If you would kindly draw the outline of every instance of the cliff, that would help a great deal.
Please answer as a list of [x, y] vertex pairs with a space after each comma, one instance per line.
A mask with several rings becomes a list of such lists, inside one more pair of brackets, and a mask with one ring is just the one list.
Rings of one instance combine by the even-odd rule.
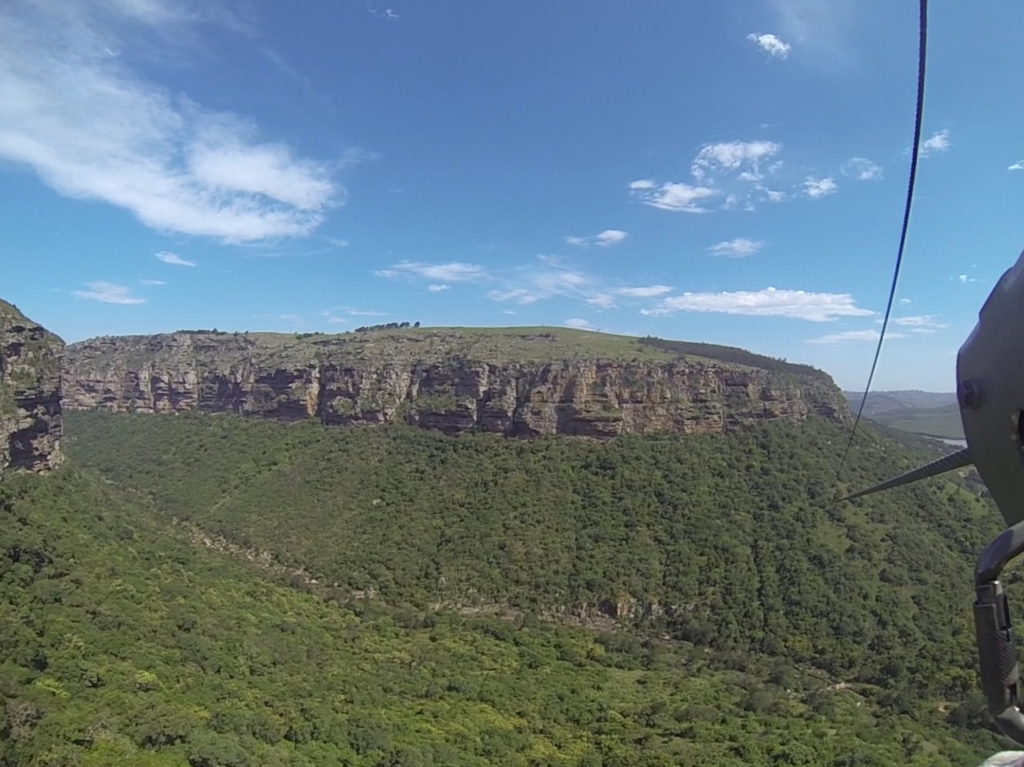
[[58, 337], [27, 318], [12, 304], [0, 300], [0, 477], [9, 469], [47, 470], [56, 466], [61, 460], [59, 444], [62, 431], [60, 357], [64, 344]]
[[[605, 437], [626, 433], [686, 433], [730, 430], [750, 422], [780, 418], [801, 419], [814, 415], [841, 421], [848, 412], [842, 396], [829, 377], [819, 371], [733, 349], [547, 328], [443, 329], [434, 328], [327, 335], [243, 334], [184, 332], [162, 335], [99, 338], [68, 346], [64, 367], [65, 407], [143, 412], [226, 412], [285, 420], [317, 418], [326, 424], [352, 425], [403, 422], [453, 434], [472, 429], [517, 436], [556, 434]], [[703, 354], [680, 352], [679, 345]]]

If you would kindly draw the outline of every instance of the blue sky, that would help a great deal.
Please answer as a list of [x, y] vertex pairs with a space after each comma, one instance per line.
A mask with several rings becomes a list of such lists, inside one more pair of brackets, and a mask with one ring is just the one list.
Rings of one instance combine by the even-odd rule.
[[[729, 344], [823, 367], [845, 388], [863, 387], [897, 246], [911, 139], [916, 59], [916, 2], [820, 0], [482, 3], [393, 0], [207, 3], [184, 0], [12, 0], [0, 7], [0, 260], [0, 294], [70, 341], [98, 335], [215, 327], [228, 330], [343, 331], [363, 324], [408, 320], [430, 325], [565, 325]], [[924, 157], [897, 309], [874, 388], [952, 389], [955, 354], [989, 289], [1020, 250], [1024, 99], [1022, 92], [1024, 5], [1008, 0], [979, 4], [933, 1]]]

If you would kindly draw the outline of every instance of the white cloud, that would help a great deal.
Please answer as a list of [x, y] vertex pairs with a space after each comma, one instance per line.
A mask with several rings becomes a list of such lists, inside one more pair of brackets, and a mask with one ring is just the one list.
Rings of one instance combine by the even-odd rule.
[[935, 133], [920, 145], [919, 156], [923, 158], [928, 156], [934, 153], [948, 150], [951, 146], [948, 129], [944, 129]]
[[597, 307], [601, 309], [608, 309], [615, 308], [616, 304], [613, 296], [606, 293], [597, 293], [586, 298], [585, 302], [589, 305]]
[[195, 267], [196, 263], [185, 259], [174, 253], [165, 251], [154, 254], [157, 259], [167, 264], [188, 267]]
[[427, 289], [431, 292], [442, 292], [447, 290], [451, 287], [446, 284], [430, 284]]
[[151, 279], [141, 278], [137, 281], [141, 284], [149, 286], [162, 286], [169, 284], [165, 281], [156, 279]]
[[[97, 200], [128, 210], [146, 225], [158, 230], [213, 237], [234, 242], [307, 234], [320, 224], [327, 208], [342, 201], [343, 191], [332, 179], [332, 164], [302, 158], [285, 144], [261, 140], [257, 126], [233, 114], [209, 110], [126, 69], [126, 57], [109, 53], [129, 46], [159, 50], [165, 37], [152, 37], [143, 25], [168, 16], [170, 5], [152, 0], [117, 0], [108, 6], [122, 15], [113, 20], [95, 4], [34, 3], [0, 6], [0, 38], [5, 42], [0, 48], [0, 158], [28, 166], [49, 186], [66, 197]], [[182, 26], [190, 18], [182, 13], [174, 17]]]
[[564, 324], [569, 327], [580, 329], [593, 329], [593, 325], [587, 320], [579, 318], [566, 319]]
[[810, 199], [817, 199], [832, 194], [837, 191], [838, 186], [831, 177], [819, 178], [808, 176], [803, 183], [804, 192]]
[[330, 237], [328, 237], [327, 240], [330, 244], [338, 248], [347, 248], [350, 244], [349, 240]]
[[512, 289], [504, 291], [496, 290], [487, 291], [487, 297], [497, 302], [512, 301], [522, 304], [530, 304], [539, 301], [542, 297], [532, 292], [525, 289]]
[[902, 305], [908, 305], [912, 303], [911, 299], [907, 298], [901, 298], [898, 302]]
[[755, 241], [745, 238], [736, 238], [732, 240], [720, 242], [708, 248], [714, 255], [721, 256], [738, 258], [750, 256], [758, 252], [764, 245], [764, 241]]
[[[879, 338], [879, 331], [872, 329], [866, 330], [854, 330], [825, 335], [817, 338], [808, 339], [806, 343], [817, 344], [830, 344], [852, 342], [877, 342]], [[900, 333], [886, 333], [886, 339], [893, 339], [906, 337]]]
[[759, 291], [751, 291], [687, 293], [665, 299], [652, 309], [642, 310], [643, 314], [669, 314], [682, 311], [689, 312], [721, 313], [735, 315], [788, 317], [817, 322], [831, 321], [843, 316], [870, 316], [874, 312], [858, 307], [850, 294], [819, 293], [797, 290], [788, 290], [769, 287]]
[[718, 195], [716, 190], [703, 186], [694, 186], [684, 183], [677, 183], [668, 182], [652, 187], [645, 186], [634, 188], [634, 195], [647, 205], [661, 209], [676, 212], [699, 213], [707, 212], [707, 208], [701, 207], [699, 201]]
[[865, 158], [859, 157], [852, 157], [842, 165], [840, 171], [844, 176], [863, 181], [868, 180], [877, 180], [882, 178], [882, 167]]
[[603, 247], [607, 247], [624, 241], [628, 237], [628, 233], [621, 230], [609, 229], [601, 232], [595, 236], [596, 244]]
[[404, 278], [418, 278], [436, 281], [440, 283], [455, 282], [479, 282], [489, 280], [490, 276], [485, 268], [479, 265], [459, 262], [453, 262], [438, 264], [433, 264], [418, 262], [402, 261], [387, 269], [374, 272], [377, 276], [393, 279]]
[[1024, 170], [1024, 161], [1017, 161], [1010, 165], [1007, 169], [1009, 171], [1017, 171]]
[[331, 310], [325, 310], [319, 313], [322, 317], [326, 318], [329, 323], [336, 324], [346, 324], [351, 321], [346, 318], [335, 315]]
[[578, 247], [583, 247], [593, 244], [602, 247], [608, 247], [620, 243], [629, 237], [628, 233], [624, 231], [615, 229], [608, 229], [590, 237], [574, 236], [563, 237], [567, 244]]
[[757, 140], [748, 142], [736, 141], [705, 145], [698, 153], [691, 166], [691, 172], [697, 181], [702, 181], [710, 174], [720, 171], [731, 171], [742, 170], [759, 180], [761, 176], [760, 163], [774, 156], [782, 149], [782, 145], [771, 141]]
[[129, 287], [104, 281], [87, 282], [87, 290], [77, 290], [73, 292], [78, 297], [107, 303], [129, 305], [145, 303], [145, 299], [133, 296]]
[[388, 313], [384, 312], [369, 310], [349, 309], [345, 309], [346, 313], [352, 316], [381, 317], [388, 316]]
[[301, 316], [297, 314], [291, 313], [281, 313], [275, 316], [281, 320], [295, 324], [301, 324], [302, 320]]
[[917, 331], [926, 331], [933, 332], [934, 330], [949, 327], [949, 325], [940, 323], [931, 315], [916, 315], [903, 317], [893, 318], [893, 323], [899, 326], [917, 329]]
[[544, 267], [539, 268], [533, 264], [524, 265], [499, 277], [501, 286], [488, 292], [486, 297], [499, 302], [509, 301], [521, 304], [528, 304], [557, 297], [582, 300], [593, 306], [609, 308], [607, 292], [602, 289], [596, 279], [563, 263], [560, 259], [552, 257], [538, 257]]
[[648, 298], [661, 296], [671, 292], [673, 287], [659, 284], [657, 285], [617, 288], [616, 293], [622, 296], [634, 298]]
[[632, 181], [629, 185], [629, 188], [634, 191], [639, 190], [649, 190], [655, 188], [657, 185], [655, 181], [651, 179], [641, 179]]
[[788, 197], [784, 191], [772, 189], [764, 186], [758, 185], [755, 189], [762, 194], [764, 200], [768, 202], [777, 203], [786, 201]]
[[791, 46], [783, 41], [775, 35], [770, 33], [751, 33], [746, 36], [746, 39], [752, 41], [772, 57], [785, 59], [790, 52]]

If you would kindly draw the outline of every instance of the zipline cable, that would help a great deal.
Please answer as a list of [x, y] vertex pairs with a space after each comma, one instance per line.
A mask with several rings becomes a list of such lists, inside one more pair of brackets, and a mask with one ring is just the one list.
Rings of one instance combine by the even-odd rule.
[[925, 86], [927, 38], [927, 0], [919, 0], [919, 39], [916, 107], [914, 135], [907, 191], [899, 245], [885, 312], [879, 337], [867, 381], [850, 435], [839, 466], [836, 471], [835, 480], [837, 485], [846, 462], [865, 408], [866, 402], [876, 370], [891, 314], [906, 242], [914, 194], [922, 128]]

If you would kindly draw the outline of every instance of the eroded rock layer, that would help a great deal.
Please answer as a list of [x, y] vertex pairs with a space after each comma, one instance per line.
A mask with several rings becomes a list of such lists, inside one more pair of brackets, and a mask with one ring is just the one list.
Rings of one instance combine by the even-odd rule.
[[64, 345], [59, 338], [25, 316], [13, 305], [0, 299], [0, 477], [6, 470], [19, 469], [42, 471], [55, 467], [61, 460], [59, 445], [62, 432], [60, 356]]
[[316, 418], [326, 424], [352, 425], [402, 422], [452, 433], [479, 430], [514, 436], [553, 434], [605, 437], [628, 433], [646, 434], [727, 431], [747, 423], [778, 418], [801, 419], [814, 415], [842, 421], [848, 409], [828, 375], [775, 361], [777, 370], [693, 356], [678, 356], [636, 340], [614, 337], [614, 346], [598, 347], [599, 334], [579, 334], [580, 348], [565, 345], [577, 337], [570, 332], [533, 329], [458, 330], [418, 329], [392, 333], [352, 333], [339, 336], [186, 332], [162, 335], [100, 338], [69, 346], [64, 365], [65, 407], [160, 413], [190, 411], [226, 412], [285, 420]]

